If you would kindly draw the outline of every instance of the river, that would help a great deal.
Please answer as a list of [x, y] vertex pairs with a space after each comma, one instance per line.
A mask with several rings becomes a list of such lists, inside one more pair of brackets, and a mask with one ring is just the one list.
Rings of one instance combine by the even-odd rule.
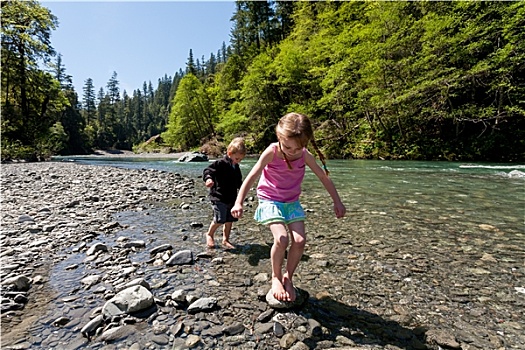
[[[516, 164], [406, 161], [341, 160], [331, 160], [328, 164], [331, 176], [344, 203], [350, 211], [369, 211], [380, 212], [384, 215], [408, 213], [408, 217], [433, 220], [441, 216], [449, 216], [457, 220], [457, 225], [481, 224], [488, 225], [518, 233], [524, 233], [525, 206], [525, 164]], [[179, 173], [183, 175], [196, 178], [202, 175], [202, 171], [208, 164], [201, 162], [179, 162], [175, 160], [136, 157], [130, 158], [98, 158], [77, 156], [60, 158], [85, 164], [102, 165], [136, 169], [153, 169]], [[307, 171], [303, 185], [303, 197], [318, 196], [328, 196], [320, 183], [312, 172]], [[247, 158], [239, 165], [245, 177], [256, 161], [252, 158]]]

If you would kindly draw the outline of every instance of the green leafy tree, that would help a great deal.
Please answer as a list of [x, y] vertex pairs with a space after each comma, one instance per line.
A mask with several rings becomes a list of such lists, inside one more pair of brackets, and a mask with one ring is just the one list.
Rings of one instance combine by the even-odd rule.
[[163, 140], [176, 149], [187, 149], [199, 145], [201, 140], [215, 134], [214, 125], [216, 117], [214, 112], [212, 103], [204, 87], [197, 77], [192, 74], [187, 74], [181, 80], [173, 101], [167, 129], [162, 135]]
[[23, 146], [30, 150], [28, 156], [33, 159], [39, 158], [46, 155], [39, 153], [44, 147], [40, 144], [49, 132], [49, 128], [57, 121], [58, 115], [54, 112], [62, 109], [69, 103], [62, 93], [58, 82], [50, 73], [43, 71], [38, 62], [49, 63], [51, 58], [55, 53], [50, 42], [50, 31], [56, 28], [57, 20], [46, 7], [42, 7], [37, 1], [24, 1], [14, 0], [1, 2], [2, 20], [1, 74], [2, 136], [2, 157], [11, 157], [3, 151], [14, 148], [8, 144], [15, 144]]

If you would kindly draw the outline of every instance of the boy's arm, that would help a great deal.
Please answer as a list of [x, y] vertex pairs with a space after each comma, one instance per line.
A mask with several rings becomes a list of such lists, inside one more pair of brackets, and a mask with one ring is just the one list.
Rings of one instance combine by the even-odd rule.
[[215, 181], [215, 174], [217, 170], [218, 161], [215, 161], [203, 170], [203, 180], [205, 183], [206, 187], [211, 187], [214, 185]]
[[318, 164], [314, 156], [307, 150], [305, 157], [305, 162], [319, 179], [322, 183], [325, 188], [330, 195], [333, 201], [334, 205], [334, 210], [337, 218], [340, 218], [344, 216], [346, 212], [346, 208], [342, 202], [333, 182], [332, 181], [325, 172]]
[[212, 163], [207, 167], [203, 170], [203, 181], [205, 182], [209, 179], [210, 179], [214, 180], [215, 176], [215, 171], [216, 173], [218, 161], [216, 161]]

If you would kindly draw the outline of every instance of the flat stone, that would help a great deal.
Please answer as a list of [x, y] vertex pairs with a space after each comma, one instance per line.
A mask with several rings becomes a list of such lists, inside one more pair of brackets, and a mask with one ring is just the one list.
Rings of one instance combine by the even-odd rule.
[[296, 299], [293, 301], [279, 301], [274, 297], [271, 289], [267, 292], [266, 296], [266, 300], [268, 304], [271, 308], [278, 309], [288, 309], [302, 306], [308, 298], [310, 294], [304, 290], [299, 288], [295, 288], [296, 292]]

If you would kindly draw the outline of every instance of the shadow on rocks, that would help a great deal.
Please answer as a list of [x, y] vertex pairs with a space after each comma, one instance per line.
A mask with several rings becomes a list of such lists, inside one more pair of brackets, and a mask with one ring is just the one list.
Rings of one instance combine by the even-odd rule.
[[[316, 320], [324, 327], [330, 330], [329, 340], [339, 343], [347, 343], [346, 346], [361, 345], [375, 345], [384, 346], [388, 345], [403, 349], [412, 350], [419, 350], [428, 349], [424, 342], [425, 333], [426, 329], [420, 328], [411, 329], [404, 327], [397, 322], [391, 320], [387, 320], [376, 314], [372, 313], [350, 306], [327, 297], [318, 300], [312, 296], [303, 308], [302, 312], [309, 315]], [[320, 341], [319, 337], [313, 337], [303, 341], [311, 348], [316, 348]], [[327, 339], [326, 335], [323, 335], [323, 340]]]
[[230, 250], [227, 252], [234, 254], [243, 254], [247, 256], [247, 260], [250, 266], [258, 266], [261, 259], [270, 259], [270, 253], [271, 245], [265, 244], [251, 243], [249, 244], [237, 244], [235, 249]]
[[157, 315], [158, 311], [158, 307], [157, 304], [153, 304], [152, 306], [146, 309], [136, 312], [132, 313], [131, 316], [141, 319], [154, 319]]
[[[267, 242], [266, 244], [259, 244], [255, 243], [247, 244], [237, 244], [235, 249], [230, 250], [227, 252], [234, 254], [243, 254], [247, 256], [248, 263], [252, 266], [258, 266], [261, 259], [270, 259], [270, 256], [272, 244]], [[309, 261], [309, 256], [304, 253], [300, 261]], [[285, 254], [285, 260], [287, 257], [288, 249]]]

